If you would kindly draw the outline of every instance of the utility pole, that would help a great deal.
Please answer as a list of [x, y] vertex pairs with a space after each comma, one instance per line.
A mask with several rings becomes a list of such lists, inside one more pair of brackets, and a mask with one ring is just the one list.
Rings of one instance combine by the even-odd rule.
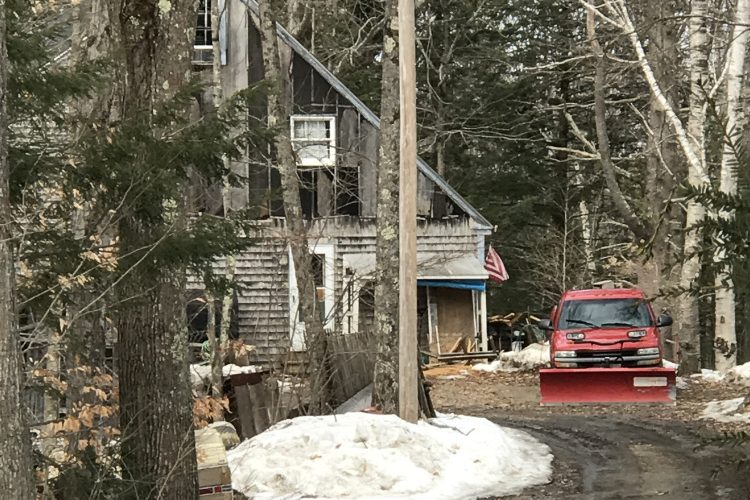
[[399, 192], [400, 205], [399, 216], [399, 300], [399, 416], [404, 420], [415, 423], [418, 419], [417, 312], [416, 234], [417, 230], [416, 211], [417, 188], [416, 147], [416, 77], [414, 0], [398, 0], [400, 92], [400, 169]]

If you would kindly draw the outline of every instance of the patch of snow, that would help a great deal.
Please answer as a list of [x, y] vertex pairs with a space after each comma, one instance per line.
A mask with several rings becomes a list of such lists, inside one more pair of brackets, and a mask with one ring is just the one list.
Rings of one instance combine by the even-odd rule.
[[231, 375], [242, 374], [257, 373], [262, 371], [264, 367], [257, 365], [240, 366], [233, 364], [229, 364], [222, 367], [222, 373], [223, 377], [228, 377]]
[[461, 416], [442, 416], [415, 424], [408, 423], [395, 416], [360, 413], [348, 413], [343, 415], [316, 417], [301, 417], [281, 422], [228, 452], [228, 456], [234, 489], [256, 500], [268, 500], [272, 498], [378, 498], [428, 500], [467, 500], [480, 497], [516, 494], [526, 487], [550, 481], [552, 458], [548, 447], [522, 431], [500, 427], [485, 419]]
[[701, 418], [706, 419], [712, 419], [721, 422], [745, 422], [750, 423], [750, 413], [736, 413], [744, 407], [745, 398], [741, 397], [728, 400], [712, 401], [706, 404]]
[[718, 371], [707, 369], [702, 369], [700, 374], [692, 374], [690, 378], [698, 378], [708, 382], [720, 382], [724, 379], [724, 375]]
[[689, 379], [687, 379], [683, 377], [676, 377], [676, 385], [677, 389], [685, 389], [688, 387], [689, 383]]
[[459, 380], [467, 378], [467, 376], [465, 375], [459, 375], [455, 374], [453, 375], [448, 375], [438, 376], [437, 378], [441, 380], [449, 380], [447, 381], [455, 380]]
[[[204, 392], [207, 387], [211, 384], [211, 366], [207, 363], [190, 364], [190, 373], [191, 387], [198, 392]], [[262, 371], [263, 367], [258, 365], [240, 366], [233, 364], [229, 364], [222, 367], [222, 373], [223, 377], [244, 373], [256, 373]]]
[[726, 377], [728, 381], [736, 383], [747, 386], [750, 386], [750, 362], [737, 366], [732, 368], [727, 372]]
[[679, 364], [673, 362], [663, 358], [662, 362], [662, 366], [666, 368], [671, 368], [675, 370], [679, 369]]
[[512, 372], [522, 370], [531, 370], [538, 367], [546, 365], [550, 360], [550, 347], [548, 343], [534, 343], [517, 352], [504, 352], [500, 354], [499, 358], [489, 363], [481, 363], [473, 365], [473, 369], [477, 371], [490, 373], [499, 372]]
[[371, 406], [373, 385], [370, 384], [335, 409], [334, 413], [338, 415], [351, 412], [359, 412]]

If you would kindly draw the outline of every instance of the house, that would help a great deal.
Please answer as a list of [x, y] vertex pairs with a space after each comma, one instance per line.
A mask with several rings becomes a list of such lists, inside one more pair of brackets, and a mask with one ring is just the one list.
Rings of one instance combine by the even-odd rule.
[[[309, 222], [309, 248], [314, 257], [314, 273], [325, 329], [344, 335], [368, 331], [373, 323], [372, 274], [375, 264], [375, 243], [376, 171], [379, 118], [285, 29], [278, 25], [279, 42], [290, 49], [294, 110], [289, 123], [293, 144], [297, 152], [303, 211]], [[485, 240], [493, 226], [421, 158], [418, 162], [418, 305], [420, 348], [437, 353], [447, 351], [461, 338], [477, 339], [478, 348], [486, 350], [486, 272], [484, 268]], [[229, 211], [251, 207], [257, 218], [258, 231], [254, 245], [236, 259], [235, 276], [241, 286], [236, 300], [236, 332], [246, 343], [254, 345], [260, 362], [269, 362], [286, 352], [305, 350], [303, 321], [298, 317], [295, 273], [284, 234], [283, 206], [277, 194], [280, 188], [278, 173], [263, 151], [249, 150], [246, 159], [231, 166], [248, 182], [224, 196]], [[220, 29], [221, 51], [225, 96], [264, 80], [256, 0], [225, 0]], [[201, 3], [194, 56], [195, 71], [211, 67], [209, 0]], [[206, 210], [215, 210], [222, 196], [215, 196], [206, 203]], [[258, 105], [253, 118], [263, 119], [266, 107]]]

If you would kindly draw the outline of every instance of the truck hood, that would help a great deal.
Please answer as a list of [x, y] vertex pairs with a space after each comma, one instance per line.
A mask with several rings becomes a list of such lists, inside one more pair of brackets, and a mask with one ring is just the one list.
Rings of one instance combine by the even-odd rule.
[[[585, 348], [607, 348], [599, 344], [607, 344], [622, 340], [626, 341], [623, 346], [634, 347], [639, 346], [648, 347], [654, 344], [658, 344], [658, 340], [655, 327], [629, 327], [625, 328], [619, 327], [613, 328], [585, 328], [556, 331], [555, 334], [558, 346]], [[646, 331], [646, 336], [639, 339], [630, 339], [627, 332], [641, 330]], [[583, 333], [586, 339], [579, 341], [568, 340], [566, 336], [570, 333]], [[619, 342], [611, 345], [620, 346]]]

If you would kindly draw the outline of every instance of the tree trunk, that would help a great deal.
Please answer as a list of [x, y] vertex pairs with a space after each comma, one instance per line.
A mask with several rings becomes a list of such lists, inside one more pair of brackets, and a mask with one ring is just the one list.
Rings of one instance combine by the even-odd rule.
[[[129, 298], [122, 305], [117, 318], [120, 353], [119, 373], [121, 418], [121, 427], [123, 435], [122, 454], [127, 476], [133, 478], [137, 492], [143, 498], [191, 499], [197, 497], [197, 477], [187, 354], [186, 317], [184, 305], [184, 270], [167, 270], [144, 264], [131, 272], [123, 283], [122, 296]], [[119, 111], [124, 120], [146, 113], [151, 117], [158, 104], [170, 98], [180, 89], [191, 69], [190, 51], [194, 34], [195, 4], [194, 0], [175, 0], [157, 3], [149, 0], [123, 0], [111, 3], [111, 18], [119, 20], [120, 47], [124, 58], [125, 85]], [[154, 243], [158, 229], [138, 219], [138, 214], [125, 214], [119, 228], [123, 254]], [[185, 226], [184, 200], [176, 200], [177, 209], [172, 216], [175, 227]], [[154, 128], [151, 133], [159, 135], [160, 131]]]
[[590, 7], [587, 11], [587, 32], [593, 53], [596, 59], [594, 86], [594, 106], [597, 143], [600, 159], [599, 163], [612, 201], [618, 213], [633, 234], [644, 243], [650, 240], [652, 230], [643, 223], [627, 201], [619, 185], [611, 157], [608, 129], [606, 121], [606, 97], [605, 93], [606, 81], [606, 56], [597, 38], [596, 29], [596, 16]]
[[35, 494], [30, 436], [25, 409], [22, 403], [24, 380], [22, 367], [23, 363], [17, 331], [15, 284], [15, 269], [12, 245], [10, 194], [9, 189], [9, 167], [7, 157], [7, 130], [8, 122], [6, 100], [8, 61], [6, 46], [6, 6], [4, 1], [0, 1], [0, 361], [0, 489], [4, 498], [27, 500], [35, 499]]
[[377, 345], [377, 353], [374, 370], [373, 405], [390, 414], [398, 412], [399, 281], [399, 148], [400, 126], [398, 36], [398, 15], [397, 0], [385, 0], [385, 20], [383, 38], [381, 113], [377, 181], [376, 232], [376, 280], [374, 292], [375, 334]]
[[[728, 55], [728, 69], [726, 79], [727, 118], [726, 122], [725, 143], [722, 154], [720, 184], [719, 191], [729, 195], [737, 195], [738, 139], [742, 134], [744, 126], [744, 111], [741, 99], [743, 86], [745, 81], [745, 62], [750, 20], [750, 0], [738, 0], [736, 7], [735, 22]], [[725, 371], [736, 365], [737, 355], [737, 342], [735, 312], [735, 293], [730, 264], [725, 263], [725, 251], [720, 247], [716, 249], [714, 258], [720, 269], [715, 278], [715, 369]], [[719, 217], [729, 221], [734, 215], [730, 213], [720, 213]]]
[[290, 138], [289, 119], [292, 103], [292, 92], [289, 77], [291, 57], [281, 57], [275, 24], [285, 5], [281, 0], [267, 0], [259, 3], [260, 30], [262, 45], [262, 53], [266, 80], [276, 87], [267, 94], [268, 122], [269, 128], [275, 129], [275, 149], [277, 169], [280, 175], [282, 194], [288, 237], [299, 293], [299, 311], [290, 311], [292, 322], [296, 321], [300, 311], [305, 323], [305, 341], [313, 371], [311, 378], [311, 400], [309, 412], [315, 414], [323, 411], [327, 397], [326, 393], [327, 377], [325, 371], [325, 334], [317, 307], [316, 292], [311, 271], [311, 255], [301, 205], [299, 180], [295, 157]]
[[[680, 248], [679, 229], [683, 226], [684, 216], [678, 205], [670, 202], [677, 178], [684, 178], [686, 174], [684, 163], [678, 158], [678, 150], [665, 113], [653, 95], [650, 100], [648, 123], [650, 131], [648, 135], [645, 192], [644, 201], [649, 208], [650, 223], [655, 231], [650, 250], [639, 273], [638, 282], [648, 297], [654, 299], [653, 305], [657, 313], [673, 311], [674, 298], [664, 294], [665, 290], [673, 289], [677, 282], [680, 268], [675, 258], [675, 249]], [[665, 97], [673, 108], [677, 107], [676, 91], [679, 87], [675, 78], [679, 63], [677, 45], [678, 30], [677, 23], [671, 18], [678, 8], [675, 1], [661, 2], [648, 2], [645, 14], [651, 23], [649, 34], [648, 58], [657, 80], [665, 90]], [[676, 359], [676, 351], [670, 327], [661, 328], [664, 356], [671, 360]]]
[[[705, 108], [708, 77], [708, 53], [709, 41], [707, 29], [707, 0], [692, 0], [689, 24], [690, 57], [689, 61], [690, 83], [689, 114], [687, 129], [687, 135], [690, 141], [691, 151], [685, 151], [688, 155], [692, 152], [693, 160], [688, 162], [688, 181], [691, 187], [699, 189], [708, 186], [705, 174], [705, 130], [706, 112]], [[693, 199], [688, 203], [685, 225], [685, 234], [683, 256], [683, 264], [680, 277], [680, 286], [683, 292], [679, 300], [679, 309], [676, 327], [681, 355], [680, 364], [680, 371], [687, 374], [699, 372], [701, 366], [700, 353], [699, 303], [696, 287], [701, 268], [700, 258], [698, 254], [701, 248], [702, 231], [697, 227], [705, 218], [705, 207], [698, 201]]]

